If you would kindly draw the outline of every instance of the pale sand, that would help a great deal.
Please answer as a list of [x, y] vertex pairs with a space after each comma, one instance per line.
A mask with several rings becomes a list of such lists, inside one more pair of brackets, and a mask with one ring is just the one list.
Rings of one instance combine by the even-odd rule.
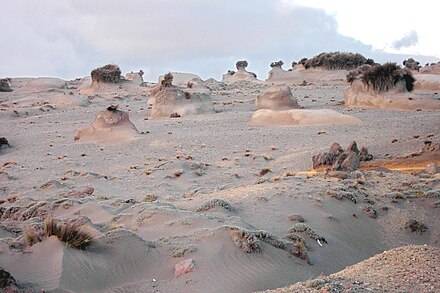
[[[65, 88], [49, 89], [16, 88], [17, 80], [12, 80], [13, 93], [0, 93], [1, 136], [5, 136], [13, 147], [0, 149], [1, 184], [0, 266], [14, 276], [18, 286], [30, 288], [38, 293], [40, 289], [59, 292], [250, 292], [287, 286], [318, 277], [321, 273], [329, 275], [391, 248], [411, 244], [427, 244], [438, 248], [440, 241], [438, 203], [439, 175], [415, 175], [393, 172], [380, 169], [358, 172], [350, 179], [302, 175], [312, 167], [312, 155], [326, 151], [334, 141], [346, 146], [354, 139], [378, 159], [407, 155], [420, 150], [425, 140], [439, 141], [440, 112], [436, 110], [398, 111], [383, 109], [347, 110], [342, 103], [345, 84], [295, 86], [288, 83], [297, 102], [308, 111], [332, 110], [362, 120], [360, 124], [328, 124], [293, 126], [250, 125], [249, 121], [255, 110], [255, 97], [267, 88], [269, 84], [243, 81], [228, 84], [209, 82], [215, 112], [174, 118], [147, 120], [151, 112], [147, 103], [149, 88], [126, 82], [120, 85], [75, 89], [81, 81], [67, 82]], [[58, 219], [83, 217], [96, 240], [86, 251], [69, 248], [53, 237], [30, 247], [22, 246], [21, 234], [24, 228], [40, 221], [47, 213]], [[98, 112], [115, 103], [128, 114], [139, 133], [137, 140], [108, 145], [98, 141], [74, 142], [75, 130], [89, 126]], [[320, 244], [304, 232], [296, 233], [305, 240], [311, 265], [291, 253], [293, 241], [286, 237], [294, 223], [288, 217], [300, 213], [308, 226], [328, 242]], [[234, 245], [230, 230], [237, 227], [252, 236], [262, 229], [274, 236], [255, 240], [261, 252], [246, 253]], [[175, 278], [174, 266], [186, 259], [194, 259], [195, 270]], [[408, 231], [403, 225], [410, 219], [415, 219], [429, 227], [423, 234]], [[207, 210], [199, 208], [214, 199], [224, 199], [231, 207], [214, 206]], [[54, 92], [69, 101], [58, 104], [49, 99]], [[363, 211], [368, 206], [377, 211], [377, 218], [371, 218]], [[430, 93], [422, 92], [423, 97], [437, 98]], [[41, 101], [48, 101], [43, 112]], [[277, 248], [277, 243], [284, 243], [285, 248]], [[439, 259], [433, 259], [437, 268]]]

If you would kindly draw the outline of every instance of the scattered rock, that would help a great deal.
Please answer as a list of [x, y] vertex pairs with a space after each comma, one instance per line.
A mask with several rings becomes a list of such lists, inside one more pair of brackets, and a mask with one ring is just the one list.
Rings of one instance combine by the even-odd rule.
[[363, 208], [363, 211], [371, 218], [377, 218], [377, 213], [375, 209], [370, 206]]
[[[373, 155], [369, 154], [367, 148], [363, 147], [360, 152], [355, 141], [353, 141], [347, 148], [344, 152], [342, 148], [337, 142], [332, 144], [328, 153], [324, 153], [316, 155], [312, 157], [313, 167], [315, 169], [326, 166], [330, 167], [330, 171], [347, 171], [351, 172], [358, 169], [361, 161], [368, 161], [373, 159]], [[336, 175], [343, 177], [345, 176], [342, 174], [333, 174], [337, 177]]]
[[428, 227], [422, 223], [421, 223], [416, 220], [412, 219], [408, 221], [407, 221], [404, 226], [405, 229], [409, 229], [412, 232], [418, 231], [421, 235], [424, 231], [425, 233], [428, 229]]
[[175, 265], [175, 277], [179, 277], [195, 270], [195, 264], [193, 259], [187, 259]]
[[10, 147], [10, 145], [8, 141], [5, 137], [0, 137], [0, 149], [5, 148], [6, 148]]
[[291, 214], [293, 215], [289, 215], [288, 218], [290, 221], [295, 222], [303, 222], [305, 221], [303, 217], [304, 216], [302, 216], [298, 214]]

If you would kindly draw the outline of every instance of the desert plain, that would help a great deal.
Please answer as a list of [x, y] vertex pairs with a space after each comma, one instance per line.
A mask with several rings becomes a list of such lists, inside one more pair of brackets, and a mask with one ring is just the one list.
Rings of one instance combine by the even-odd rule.
[[[10, 91], [0, 92], [0, 136], [5, 138], [0, 153], [0, 263], [5, 292], [250, 292], [274, 289], [278, 292], [439, 292], [440, 202], [440, 83], [434, 74], [415, 73], [415, 87], [411, 94], [393, 88], [399, 100], [390, 107], [386, 98], [377, 103], [348, 104], [345, 92], [356, 85], [346, 82], [346, 72], [316, 69], [284, 71], [275, 63], [267, 80], [255, 78], [246, 71], [247, 63], [237, 65], [237, 72], [225, 74], [222, 81], [201, 79], [195, 74], [173, 73], [158, 78], [158, 82], [143, 82], [141, 73], [131, 73], [113, 82], [100, 82], [89, 77], [67, 81], [55, 78], [12, 78], [7, 80]], [[368, 161], [348, 162], [349, 167], [315, 166], [312, 157], [325, 153], [337, 142], [345, 153], [356, 141], [358, 152], [364, 146], [372, 156]], [[47, 233], [49, 220], [60, 226], [69, 224], [90, 236], [82, 248]], [[265, 93], [272, 95], [268, 102], [257, 102]]]

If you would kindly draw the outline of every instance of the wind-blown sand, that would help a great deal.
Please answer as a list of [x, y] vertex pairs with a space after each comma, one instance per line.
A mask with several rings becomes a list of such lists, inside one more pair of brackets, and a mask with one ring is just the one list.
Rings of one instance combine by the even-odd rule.
[[[321, 288], [335, 278], [343, 284], [360, 280], [365, 284], [373, 274], [363, 263], [335, 275], [339, 271], [388, 250], [393, 260], [396, 255], [427, 257], [430, 268], [439, 266], [438, 253], [440, 242], [439, 216], [440, 176], [436, 171], [422, 169], [413, 174], [391, 171], [380, 165], [354, 171], [342, 179], [317, 171], [307, 173], [311, 168], [313, 155], [327, 151], [331, 143], [338, 142], [344, 147], [354, 140], [368, 149], [378, 162], [420, 151], [427, 140], [439, 143], [440, 110], [396, 111], [388, 109], [345, 109], [343, 102], [344, 83], [304, 85], [287, 84], [303, 109], [293, 111], [322, 111], [328, 109], [340, 115], [349, 115], [361, 123], [338, 124], [318, 119], [319, 125], [254, 125], [249, 122], [256, 109], [255, 98], [271, 84], [244, 80], [227, 84], [211, 80], [207, 83], [215, 111], [176, 118], [148, 119], [152, 110], [147, 103], [149, 88], [128, 82], [98, 87], [80, 87], [80, 80], [70, 81], [55, 89], [28, 88], [18, 79], [11, 79], [12, 92], [0, 92], [1, 137], [6, 137], [11, 147], [0, 148], [0, 266], [15, 278], [17, 288], [39, 291], [72, 292], [251, 292], [278, 288], [313, 279], [323, 274], [332, 276], [322, 277]], [[119, 104], [119, 110], [129, 113], [129, 119], [137, 131], [136, 139], [116, 144], [106, 144], [96, 140], [74, 140], [76, 129], [89, 127], [95, 115], [113, 104]], [[53, 236], [31, 246], [25, 244], [22, 233], [32, 225], [40, 225], [47, 215], [59, 220], [80, 219], [95, 238], [86, 250], [72, 249]], [[418, 261], [415, 267], [423, 279], [413, 279], [414, 288], [431, 289], [423, 281], [425, 277], [436, 290], [438, 275], [424, 275], [429, 269]], [[395, 277], [400, 270], [391, 270], [390, 280], [385, 279], [381, 286], [371, 283], [367, 288], [393, 289], [397, 281], [405, 291], [406, 281]], [[186, 274], [176, 277], [175, 265], [191, 259], [193, 266]], [[408, 220], [415, 220], [428, 228], [424, 233], [404, 228]], [[372, 266], [386, 273], [386, 268], [380, 264], [381, 255], [372, 259]], [[298, 241], [304, 243], [309, 263], [296, 246]], [[55, 93], [67, 101], [57, 105], [50, 99]], [[392, 249], [403, 245], [430, 245], [425, 247]], [[349, 272], [361, 272], [359, 280]], [[424, 163], [437, 162], [435, 157]]]

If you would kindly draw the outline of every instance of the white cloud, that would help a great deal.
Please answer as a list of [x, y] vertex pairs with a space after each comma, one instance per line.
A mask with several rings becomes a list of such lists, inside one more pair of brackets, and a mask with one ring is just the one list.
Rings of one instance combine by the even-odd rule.
[[[157, 75], [173, 70], [194, 72], [205, 78], [210, 77], [220, 78], [221, 74], [234, 67], [236, 59], [245, 59], [249, 60], [249, 70], [257, 72], [260, 78], [265, 78], [271, 61], [283, 59], [286, 64], [304, 57], [309, 57], [324, 51], [356, 51], [373, 58], [386, 59], [383, 51], [373, 51], [372, 42], [363, 42], [361, 30], [358, 37], [351, 33], [341, 34], [341, 28], [345, 27], [342, 16], [348, 13], [345, 9], [332, 10], [326, 1], [310, 1], [312, 7], [307, 7], [300, 1], [276, 0], [210, 0], [170, 0], [150, 1], [134, 0], [125, 2], [113, 0], [47, 0], [37, 1], [15, 0], [2, 3], [3, 13], [0, 26], [12, 29], [2, 31], [3, 40], [9, 40], [0, 46], [0, 76], [35, 75], [49, 75], [70, 78], [87, 75], [93, 68], [109, 63], [118, 63], [124, 72], [143, 69], [150, 80], [155, 80]], [[360, 16], [366, 18], [370, 10], [360, 12], [355, 17], [355, 23], [361, 23]], [[393, 40], [397, 39], [410, 30], [405, 27]], [[427, 38], [424, 34], [419, 34], [419, 45]], [[333, 3], [345, 2], [341, 0]]]

